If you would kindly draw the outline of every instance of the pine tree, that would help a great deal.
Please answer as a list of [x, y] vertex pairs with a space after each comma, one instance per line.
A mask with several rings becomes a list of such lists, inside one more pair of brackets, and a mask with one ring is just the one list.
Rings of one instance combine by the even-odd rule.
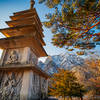
[[59, 68], [58, 73], [53, 74], [52, 79], [51, 77], [51, 82], [49, 90], [50, 90], [50, 93], [49, 94], [54, 96], [58, 96], [59, 97], [60, 96], [64, 98], [64, 100], [65, 100], [66, 95], [67, 96], [71, 98], [71, 100], [72, 100], [72, 97], [78, 97], [82, 98], [84, 94], [86, 91], [83, 85], [82, 85], [77, 82], [77, 78], [76, 78], [74, 73], [70, 71], [62, 69], [60, 69]]
[[43, 23], [47, 27], [52, 29], [52, 33], [54, 33], [53, 37], [52, 42], [55, 46], [57, 46], [61, 48], [63, 47], [68, 49], [69, 47], [73, 48], [71, 49], [72, 51], [74, 47], [75, 48], [81, 49], [83, 52], [83, 48], [84, 49], [88, 50], [96, 47], [96, 45], [100, 45], [100, 0], [39, 0], [39, 3], [45, 3], [48, 8], [55, 8], [55, 13], [51, 14], [53, 13], [46, 14], [46, 18], [49, 20]]

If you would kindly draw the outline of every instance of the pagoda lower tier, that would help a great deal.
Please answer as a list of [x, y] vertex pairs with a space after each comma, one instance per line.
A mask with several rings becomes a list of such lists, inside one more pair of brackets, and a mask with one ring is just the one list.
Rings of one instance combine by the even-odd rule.
[[[42, 70], [37, 66], [38, 60], [38, 56], [40, 55], [36, 55], [36, 50], [35, 50], [31, 47], [26, 47], [12, 48], [8, 48], [10, 47], [9, 44], [8, 44], [7, 48], [3, 50], [3, 52], [2, 56], [0, 60], [0, 97], [1, 95], [0, 100], [37, 100], [46, 98], [48, 93], [48, 80], [49, 76]], [[5, 40], [5, 39], [1, 40], [3, 41]], [[9, 41], [10, 40], [6, 39], [7, 40]], [[14, 43], [13, 46], [15, 45]], [[1, 44], [1, 41], [0, 42]]]

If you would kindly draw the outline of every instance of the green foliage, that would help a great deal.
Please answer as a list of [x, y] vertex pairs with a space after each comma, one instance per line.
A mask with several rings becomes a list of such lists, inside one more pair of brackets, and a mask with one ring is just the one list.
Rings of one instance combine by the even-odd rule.
[[52, 42], [55, 46], [62, 47], [60, 48], [64, 47], [69, 48], [67, 47], [72, 46], [73, 48], [78, 45], [79, 49], [90, 49], [95, 48], [97, 44], [96, 43], [100, 42], [100, 0], [39, 0], [40, 3], [44, 3], [46, 4], [48, 8], [55, 8], [55, 13], [51, 14], [53, 13], [46, 14], [46, 19], [47, 17], [48, 21], [43, 23], [47, 27], [52, 29], [52, 33], [56, 35], [53, 36]]
[[83, 96], [86, 91], [83, 85], [82, 85], [77, 82], [77, 78], [76, 78], [74, 73], [70, 71], [62, 69], [59, 69], [58, 73], [56, 73], [52, 76], [51, 81], [51, 85], [49, 89], [50, 93], [48, 94], [55, 96], [62, 96], [64, 99], [66, 96], [73, 97], [83, 97]]

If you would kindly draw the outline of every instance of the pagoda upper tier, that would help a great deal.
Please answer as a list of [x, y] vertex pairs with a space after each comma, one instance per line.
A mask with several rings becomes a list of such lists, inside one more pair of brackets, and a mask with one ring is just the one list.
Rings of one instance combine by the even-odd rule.
[[[31, 9], [28, 10], [15, 13], [14, 12], [14, 16], [10, 16], [10, 18], [13, 20], [9, 21], [6, 21], [6, 22], [10, 28], [9, 27], [7, 32], [7, 29], [4, 29], [0, 30], [0, 31], [5, 33], [2, 33], [8, 37], [13, 36], [7, 33], [9, 30], [10, 29], [11, 30], [12, 29], [13, 31], [13, 27], [17, 29], [19, 29], [16, 27], [20, 27], [24, 28], [22, 29], [26, 31], [26, 28], [28, 26], [27, 30], [29, 35], [30, 32], [31, 34], [31, 29], [30, 31], [29, 26], [33, 25], [33, 30], [35, 27], [35, 29], [41, 37], [41, 38], [45, 36], [43, 35], [42, 31], [43, 33], [42, 25], [36, 11], [35, 8]], [[19, 35], [21, 34], [16, 34], [16, 36]], [[26, 27], [22, 27], [24, 26], [26, 26]]]
[[[44, 37], [43, 32], [42, 25], [38, 15], [35, 8], [32, 9], [30, 9], [14, 13], [13, 12], [13, 16], [10, 16], [11, 20], [12, 21], [6, 21], [7, 25], [9, 26], [8, 28], [0, 29], [0, 33], [1, 32], [8, 38], [4, 39], [0, 39], [0, 48], [4, 49], [11, 48], [18, 48], [22, 46], [25, 47], [26, 46], [30, 46], [34, 48], [35, 49], [36, 49], [38, 55], [39, 53], [39, 57], [46, 56], [47, 56], [47, 54], [44, 49], [43, 47], [45, 44], [43, 38]], [[14, 44], [10, 42], [13, 41], [15, 41], [13, 42], [17, 45], [12, 45]], [[8, 43], [9, 44], [8, 46], [4, 43]], [[22, 42], [22, 45], [21, 44]]]

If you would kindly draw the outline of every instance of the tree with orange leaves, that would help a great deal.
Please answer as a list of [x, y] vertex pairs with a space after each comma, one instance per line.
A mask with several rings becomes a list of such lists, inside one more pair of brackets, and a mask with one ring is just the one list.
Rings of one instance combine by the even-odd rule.
[[[90, 68], [91, 72], [93, 75], [90, 79], [87, 80], [87, 82], [88, 94], [89, 92], [93, 100], [95, 100], [95, 98], [93, 97], [100, 96], [100, 59], [98, 59], [92, 58], [91, 60], [87, 60], [86, 63], [86, 65], [89, 65], [86, 67]], [[99, 99], [100, 99], [100, 98], [99, 97]]]
[[84, 94], [86, 91], [83, 85], [81, 85], [77, 82], [77, 78], [76, 78], [74, 73], [70, 71], [62, 69], [60, 69], [59, 68], [58, 73], [53, 74], [52, 79], [51, 77], [51, 82], [49, 90], [50, 91], [49, 94], [54, 96], [58, 96], [59, 97], [60, 96], [64, 98], [64, 100], [65, 100], [65, 99], [67, 96], [70, 97], [71, 100], [72, 100], [72, 97], [80, 97], [81, 99], [82, 100], [84, 99], [82, 98]]

